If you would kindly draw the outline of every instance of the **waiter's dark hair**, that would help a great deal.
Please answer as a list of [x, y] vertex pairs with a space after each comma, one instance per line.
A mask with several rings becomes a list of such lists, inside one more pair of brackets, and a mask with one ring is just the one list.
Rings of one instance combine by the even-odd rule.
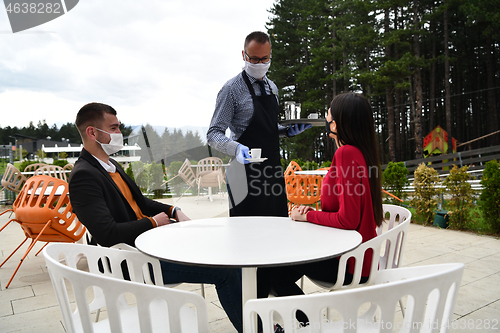
[[94, 126], [104, 120], [104, 114], [107, 113], [114, 115], [117, 114], [116, 110], [110, 106], [105, 104], [92, 102], [94, 103], [89, 103], [83, 106], [79, 111], [76, 118], [75, 124], [80, 133], [80, 134], [84, 133], [88, 126]]
[[271, 43], [269, 36], [265, 33], [260, 31], [255, 31], [251, 33], [246, 37], [244, 45], [244, 49], [246, 52], [246, 48], [248, 44], [252, 41], [255, 41], [259, 43], [260, 44], [265, 44], [267, 41], [270, 45]]
[[351, 145], [357, 147], [363, 154], [368, 170], [366, 172], [369, 178], [370, 189], [375, 220], [377, 226], [380, 226], [383, 220], [382, 193], [381, 183], [380, 164], [378, 152], [378, 146], [375, 133], [375, 127], [372, 110], [368, 100], [363, 95], [354, 93], [343, 93], [335, 97], [331, 103], [330, 110], [332, 118], [337, 123], [337, 139], [341, 145]]

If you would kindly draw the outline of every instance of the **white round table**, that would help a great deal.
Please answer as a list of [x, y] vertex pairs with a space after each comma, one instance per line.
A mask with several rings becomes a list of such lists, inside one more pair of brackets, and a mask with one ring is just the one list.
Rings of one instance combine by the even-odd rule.
[[362, 236], [354, 230], [346, 230], [322, 226], [306, 222], [299, 222], [283, 217], [228, 217], [187, 221], [152, 229], [136, 237], [135, 245], [140, 251], [162, 260], [190, 265], [228, 267], [242, 267], [242, 292], [243, 306], [246, 301], [257, 297], [256, 274], [257, 267], [287, 265], [311, 262], [338, 256], [355, 248], [362, 242]]
[[325, 176], [328, 172], [330, 170], [321, 170], [317, 169], [319, 170], [309, 170], [295, 171], [295, 174], [300, 175], [316, 175]]

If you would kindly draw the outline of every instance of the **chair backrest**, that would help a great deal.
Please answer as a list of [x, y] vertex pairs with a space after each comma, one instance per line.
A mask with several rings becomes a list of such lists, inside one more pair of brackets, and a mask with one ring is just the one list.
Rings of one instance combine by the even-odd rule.
[[179, 169], [178, 174], [189, 186], [193, 186], [196, 181], [196, 176], [191, 165], [190, 161], [186, 158], [184, 162], [180, 168]]
[[298, 163], [294, 161], [291, 161], [285, 170], [284, 175], [285, 182], [286, 188], [287, 193], [294, 193], [294, 189], [296, 185], [295, 178], [296, 177], [295, 173], [296, 171], [300, 171], [302, 170]]
[[[352, 288], [360, 286], [360, 280], [366, 253], [368, 251], [371, 262], [369, 278], [365, 285], [370, 285], [375, 279], [379, 270], [399, 267], [401, 263], [408, 230], [411, 219], [411, 212], [406, 208], [393, 205], [389, 205], [383, 204], [384, 214], [390, 214], [389, 219], [384, 222], [382, 226], [386, 224], [387, 231], [381, 233], [376, 237], [361, 244], [357, 248], [342, 255], [339, 259], [339, 268], [337, 282], [333, 285], [329, 285], [322, 282], [319, 284], [323, 287], [328, 286], [331, 290]], [[352, 283], [344, 285], [345, 275], [348, 261], [352, 262], [349, 258], [354, 258], [354, 270]], [[382, 230], [380, 226], [378, 233]], [[396, 225], [396, 221], [400, 222]], [[312, 282], [318, 283], [316, 280]]]
[[216, 157], [209, 157], [202, 159], [198, 162], [197, 171], [197, 176], [199, 176], [209, 172], [222, 170], [222, 166], [223, 162], [220, 158]]
[[35, 164], [31, 164], [25, 167], [24, 172], [32, 172], [36, 171], [39, 167], [47, 165], [46, 163], [33, 163]]
[[[394, 332], [396, 328], [401, 332], [445, 332], [452, 319], [451, 316], [458, 292], [465, 264], [457, 263], [393, 269], [382, 271], [371, 286], [328, 293], [313, 294], [302, 296], [284, 297], [250, 300], [244, 305], [244, 315], [245, 331], [254, 332], [257, 314], [263, 321], [263, 333], [273, 332], [273, 315], [277, 312], [283, 319], [285, 332], [296, 332], [298, 326], [295, 317], [296, 310], [301, 310], [306, 314], [309, 320], [309, 325], [305, 330], [310, 333], [329, 332]], [[396, 307], [400, 299], [406, 299], [406, 309], [404, 319], [396, 315]], [[341, 319], [335, 318], [326, 321], [323, 316], [323, 310], [335, 308]], [[366, 311], [367, 303], [372, 306]]]
[[[409, 225], [411, 222], [411, 212], [407, 209], [400, 206], [389, 204], [383, 204], [383, 210], [385, 221], [382, 225], [377, 228], [377, 235], [382, 235], [384, 231], [388, 231], [405, 222], [406, 227], [403, 227], [404, 231], [399, 233], [396, 242], [393, 247], [389, 242], [386, 242], [386, 250], [381, 254], [379, 262], [379, 269], [397, 268], [401, 266], [404, 248]], [[408, 222], [404, 221], [408, 220]]]
[[34, 175], [48, 175], [55, 178], [60, 179], [67, 181], [66, 169], [63, 168], [59, 166], [53, 165], [43, 165], [45, 166], [41, 166], [35, 170]]
[[[104, 332], [208, 332], [208, 320], [205, 300], [199, 294], [144, 283], [142, 278], [137, 279], [131, 274], [132, 281], [126, 281], [122, 277], [114, 275], [108, 270], [104, 273], [92, 271], [88, 272], [78, 268], [76, 262], [80, 254], [90, 262], [108, 262], [114, 271], [121, 271], [120, 260], [125, 260], [130, 271], [142, 276], [142, 272], [149, 270], [149, 261], [144, 259], [146, 256], [138, 252], [75, 244], [49, 244], [43, 252], [51, 280], [54, 287], [63, 316], [67, 332]], [[100, 290], [104, 296], [100, 298], [102, 306], [106, 307], [108, 318], [94, 323], [91, 319], [91, 313], [95, 310], [92, 306], [92, 298], [87, 295], [93, 290]], [[76, 304], [70, 304], [72, 290]], [[196, 314], [191, 308], [187, 306], [195, 306]], [[151, 261], [157, 260], [149, 257]]]
[[1, 180], [2, 187], [8, 190], [13, 191], [19, 193], [27, 178], [12, 164], [8, 163], [6, 167], [5, 171]]
[[70, 163], [66, 164], [63, 168], [65, 170], [72, 170], [74, 168], [74, 164]]
[[35, 238], [39, 236], [39, 241], [54, 242], [74, 242], [80, 239], [84, 234], [86, 229], [79, 221], [72, 209], [68, 194], [68, 183], [63, 180], [44, 175], [38, 175], [28, 179], [13, 206], [17, 221], [21, 226], [28, 237]]
[[323, 177], [318, 175], [295, 175], [293, 179], [287, 184], [287, 196], [288, 200], [295, 204], [305, 205], [317, 203], [321, 198], [321, 189]]

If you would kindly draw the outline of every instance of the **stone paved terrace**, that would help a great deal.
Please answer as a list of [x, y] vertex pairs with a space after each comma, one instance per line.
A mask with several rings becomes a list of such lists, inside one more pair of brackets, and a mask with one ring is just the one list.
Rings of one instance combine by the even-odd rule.
[[[458, 326], [466, 324], [464, 329], [451, 329], [450, 332], [500, 332], [500, 256], [500, 242], [497, 238], [456, 231], [438, 229], [411, 224], [404, 253], [403, 266], [413, 266], [454, 262], [461, 262], [465, 264], [465, 270], [453, 318]], [[42, 245], [37, 245], [24, 262], [9, 288], [4, 288], [27, 247], [26, 243], [0, 270], [0, 332], [45, 332], [50, 333], [65, 332], [62, 322], [62, 317], [42, 255], [33, 256]], [[228, 216], [227, 196], [214, 195], [212, 203], [204, 196], [197, 203], [196, 196], [183, 198], [175, 204], [181, 207], [185, 213], [193, 219], [207, 217]], [[210, 328], [211, 332], [236, 332], [230, 323], [221, 307], [213, 286], [206, 286], [206, 299], [208, 304]], [[20, 226], [13, 222], [0, 235], [0, 261], [4, 259], [22, 240], [24, 236]], [[182, 284], [175, 288], [199, 292], [201, 285], [191, 284]], [[306, 279], [306, 293], [323, 292]], [[485, 320], [496, 321], [495, 329], [484, 330]], [[8, 221], [8, 214], [4, 214], [0, 219], [0, 227]], [[161, 201], [172, 203], [172, 199], [165, 199]]]

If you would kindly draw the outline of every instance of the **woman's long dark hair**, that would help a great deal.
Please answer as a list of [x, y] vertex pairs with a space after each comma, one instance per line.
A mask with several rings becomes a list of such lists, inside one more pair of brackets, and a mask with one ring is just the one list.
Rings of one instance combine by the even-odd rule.
[[378, 146], [375, 134], [375, 127], [372, 110], [368, 101], [364, 96], [354, 93], [343, 93], [335, 97], [331, 104], [330, 111], [332, 116], [332, 120], [335, 120], [337, 127], [337, 138], [339, 143], [343, 145], [351, 145], [357, 147], [362, 153], [368, 168], [367, 173], [369, 179], [370, 189], [375, 220], [377, 226], [380, 226], [383, 220], [382, 195], [380, 165], [378, 150]]

